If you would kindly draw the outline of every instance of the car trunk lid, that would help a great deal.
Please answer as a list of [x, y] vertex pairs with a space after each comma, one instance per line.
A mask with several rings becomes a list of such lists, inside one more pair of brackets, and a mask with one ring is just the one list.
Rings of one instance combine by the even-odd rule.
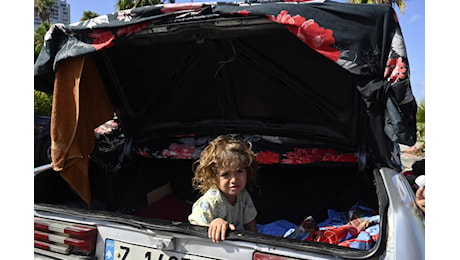
[[[156, 136], [194, 133], [227, 132], [267, 134], [286, 136], [296, 136], [343, 146], [349, 149], [357, 147], [360, 109], [360, 99], [353, 81], [353, 75], [301, 42], [281, 25], [273, 23], [256, 23], [254, 18], [249, 29], [244, 24], [244, 19], [207, 20], [202, 23], [184, 24], [168, 27], [173, 33], [159, 36], [155, 34], [142, 34], [133, 37], [129, 44], [110, 48], [94, 57], [111, 93], [116, 93], [115, 106], [125, 129], [134, 141], [142, 141]], [[229, 26], [218, 25], [225, 21]]]

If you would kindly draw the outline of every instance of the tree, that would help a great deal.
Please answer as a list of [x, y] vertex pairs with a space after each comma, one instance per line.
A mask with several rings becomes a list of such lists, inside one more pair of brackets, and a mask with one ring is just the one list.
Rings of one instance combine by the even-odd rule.
[[99, 16], [99, 14], [95, 12], [89, 10], [85, 10], [87, 11], [84, 11], [82, 17], [81, 16], [80, 21], [83, 21], [88, 20], [92, 18], [94, 18], [98, 16]]
[[[118, 11], [119, 10], [131, 9], [133, 8], [151, 5], [154, 5], [162, 3], [162, 1], [160, 0], [118, 0], [116, 6]], [[175, 3], [175, 0], [169, 0], [170, 3]]]
[[133, 1], [131, 0], [118, 0], [116, 5], [117, 9], [118, 10], [122, 10], [129, 9], [133, 8]]
[[53, 97], [52, 95], [47, 93], [35, 90], [34, 91], [34, 113], [38, 115], [45, 116], [51, 116], [52, 107]]
[[50, 23], [50, 17], [53, 11], [53, 7], [55, 2], [55, 0], [34, 0], [34, 8], [36, 8], [38, 17], [39, 17], [42, 22], [43, 23], [48, 22], [46, 23]]
[[[54, 0], [34, 0], [34, 7], [36, 10], [37, 14], [41, 21], [41, 23], [36, 29], [34, 33], [34, 60], [37, 58], [44, 44], [44, 39], [47, 32], [51, 26], [50, 21], [50, 17], [53, 11], [53, 7], [55, 2]], [[50, 116], [51, 112], [52, 96], [49, 94], [34, 90], [34, 113], [45, 116]]]
[[44, 38], [51, 25], [47, 22], [44, 22], [40, 24], [35, 31], [34, 36], [34, 52], [35, 58], [37, 57], [41, 50], [44, 44]]
[[394, 5], [398, 6], [399, 10], [400, 10], [401, 14], [403, 14], [405, 9], [406, 9], [406, 5], [404, 0], [348, 0], [349, 3], [362, 4], [383, 4]]
[[425, 139], [425, 100], [422, 100], [418, 106], [418, 108], [416, 116], [417, 136], [417, 139], [421, 141], [424, 141]]
[[[34, 90], [34, 113], [39, 115], [46, 116], [50, 116], [52, 107], [52, 95], [45, 93], [40, 91]], [[45, 36], [51, 25], [47, 22], [42, 22], [35, 31], [34, 36], [34, 61], [36, 60], [44, 44], [44, 40]]]
[[50, 17], [53, 11], [53, 7], [56, 0], [34, 0], [34, 8], [36, 11], [38, 16], [42, 22], [37, 28], [34, 33], [34, 60], [36, 59], [44, 43], [44, 37], [46, 33], [50, 27]]

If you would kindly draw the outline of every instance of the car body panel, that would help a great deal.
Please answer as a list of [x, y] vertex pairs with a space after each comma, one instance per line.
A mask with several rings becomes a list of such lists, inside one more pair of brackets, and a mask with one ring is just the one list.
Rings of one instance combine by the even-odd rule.
[[395, 245], [395, 243], [402, 243], [401, 247], [407, 246], [415, 249], [413, 250], [399, 250], [393, 247], [388, 247], [387, 251], [393, 253], [396, 259], [425, 259], [425, 252], [424, 248], [425, 242], [425, 226], [423, 214], [414, 202], [415, 200], [413, 189], [408, 185], [407, 181], [403, 175], [386, 168], [385, 168], [380, 170], [384, 181], [393, 183], [387, 183], [385, 186], [390, 197], [389, 199], [390, 203], [388, 209], [388, 237], [390, 241], [395, 240], [394, 242], [390, 242], [389, 245]]

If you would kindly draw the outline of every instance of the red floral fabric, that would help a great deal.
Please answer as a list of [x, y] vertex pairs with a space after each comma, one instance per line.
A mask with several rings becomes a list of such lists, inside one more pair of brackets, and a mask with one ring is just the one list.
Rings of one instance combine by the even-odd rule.
[[320, 242], [338, 245], [341, 242], [351, 237], [356, 237], [359, 232], [356, 228], [350, 225], [343, 225], [338, 227], [328, 227], [324, 229], [312, 232], [307, 236], [306, 241], [311, 241]]
[[273, 151], [261, 151], [257, 153], [257, 155], [256, 160], [261, 164], [275, 164], [280, 162], [280, 155], [277, 153], [271, 152]]
[[307, 19], [299, 15], [292, 16], [285, 10], [283, 10], [276, 16], [269, 15], [268, 18], [273, 21], [285, 25], [288, 30], [299, 38], [303, 42], [313, 49], [322, 54], [333, 61], [337, 61], [340, 55], [340, 51], [331, 46], [336, 42], [333, 36], [333, 31], [319, 26], [313, 19]]
[[[258, 163], [267, 165], [276, 164], [307, 164], [317, 162], [356, 162], [358, 157], [353, 153], [348, 153], [340, 152], [334, 149], [316, 148], [306, 148], [296, 147], [291, 150], [285, 151], [276, 150], [281, 148], [276, 145], [259, 136], [255, 135], [253, 136], [245, 136], [244, 139], [252, 143], [254, 152], [256, 153], [256, 159]], [[163, 143], [146, 143], [138, 144], [134, 150], [139, 155], [144, 157], [157, 158], [186, 159], [191, 159], [196, 160], [204, 147], [213, 137], [209, 136], [205, 137], [196, 137], [192, 135], [190, 136], [179, 136], [168, 141], [164, 140]], [[290, 143], [285, 143], [286, 147], [290, 147]]]
[[[151, 25], [161, 24], [166, 27], [184, 22], [205, 21], [210, 19], [231, 18], [250, 16], [269, 19], [283, 25], [305, 45], [355, 76], [356, 88], [365, 104], [369, 119], [369, 131], [375, 142], [380, 143], [389, 141], [412, 146], [416, 141], [416, 117], [417, 105], [412, 92], [409, 78], [410, 72], [406, 48], [396, 13], [389, 5], [360, 5], [326, 1], [289, 0], [274, 2], [256, 1], [250, 3], [226, 2], [155, 5], [119, 11], [69, 25], [58, 24], [52, 25], [45, 38], [45, 43], [34, 65], [35, 89], [49, 93], [53, 92], [56, 65], [61, 61], [71, 58], [90, 54], [122, 44], [134, 34]], [[396, 157], [389, 158], [388, 154], [392, 154], [395, 149], [388, 145], [378, 147], [377, 159], [384, 165], [399, 168]], [[314, 161], [318, 158], [299, 150], [280, 155], [280, 160], [287, 160], [292, 163], [300, 163]], [[354, 159], [349, 155], [326, 155], [323, 159], [337, 161]]]

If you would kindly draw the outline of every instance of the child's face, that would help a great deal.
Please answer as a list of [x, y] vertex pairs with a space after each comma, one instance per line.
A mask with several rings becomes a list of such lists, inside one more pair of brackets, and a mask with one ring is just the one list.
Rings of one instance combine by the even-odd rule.
[[247, 181], [247, 170], [242, 167], [230, 167], [226, 168], [222, 168], [218, 169], [217, 176], [217, 186], [226, 196], [230, 203], [234, 203], [234, 200], [239, 193], [245, 188]]

